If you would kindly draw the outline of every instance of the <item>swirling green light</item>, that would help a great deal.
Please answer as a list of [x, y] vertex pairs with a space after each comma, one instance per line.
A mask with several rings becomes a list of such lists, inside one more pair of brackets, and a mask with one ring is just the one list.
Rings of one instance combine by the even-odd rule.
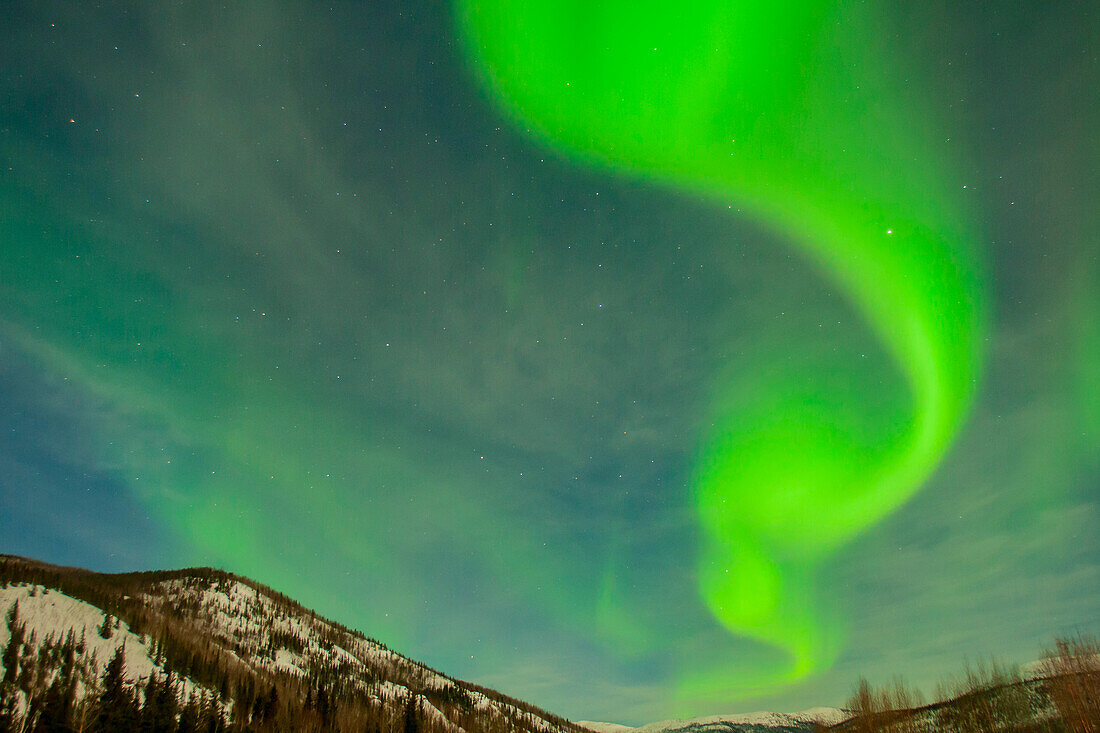
[[682, 683], [685, 696], [751, 685], [757, 690], [802, 677], [832, 661], [840, 631], [818, 607], [813, 590], [815, 569], [832, 551], [909, 498], [941, 460], [966, 410], [978, 368], [982, 311], [974, 232], [964, 206], [965, 185], [949, 164], [949, 141], [939, 134], [919, 86], [894, 66], [882, 5], [795, 0], [774, 3], [536, 0], [459, 0], [456, 16], [466, 50], [497, 103], [527, 132], [583, 161], [740, 206], [806, 251], [847, 293], [908, 384], [910, 411], [904, 420], [861, 399], [869, 381], [853, 366], [851, 379], [802, 367], [716, 386], [694, 480], [694, 498], [702, 528], [699, 576], [701, 596], [718, 621], [735, 633], [772, 644], [788, 653], [785, 661], [769, 670], [703, 670]]

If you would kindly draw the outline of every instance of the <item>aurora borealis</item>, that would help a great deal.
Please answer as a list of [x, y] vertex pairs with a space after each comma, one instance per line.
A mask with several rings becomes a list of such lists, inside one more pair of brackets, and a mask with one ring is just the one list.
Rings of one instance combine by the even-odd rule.
[[788, 2], [757, 11], [735, 3], [492, 3], [437, 4], [155, 4], [126, 10], [61, 3], [11, 3], [4, 9], [0, 125], [0, 389], [5, 439], [0, 447], [0, 550], [104, 570], [214, 564], [251, 576], [450, 674], [498, 688], [569, 717], [639, 723], [664, 717], [841, 703], [857, 675], [906, 678], [927, 688], [969, 655], [1028, 661], [1058, 632], [1094, 629], [1100, 606], [1100, 232], [1097, 154], [1100, 11], [1087, 3], [968, 7]]
[[[606, 2], [594, 13], [590, 3], [466, 2], [460, 12], [468, 47], [480, 62], [488, 84], [517, 120], [571, 153], [719, 200], [733, 200], [807, 249], [854, 302], [908, 381], [912, 416], [867, 414], [858, 393], [875, 389], [856, 366], [810, 364], [793, 369], [765, 363], [766, 377], [733, 375], [718, 388], [693, 488], [704, 535], [699, 572], [702, 594], [711, 612], [734, 632], [775, 643], [792, 657], [777, 679], [797, 679], [832, 659], [835, 631], [818, 628], [819, 604], [811, 590], [814, 563], [913, 492], [939, 461], [958, 424], [977, 374], [980, 302], [972, 230], [966, 225], [955, 176], [932, 140], [909, 141], [907, 137], [936, 137], [912, 96], [889, 85], [899, 74], [877, 43], [879, 10], [824, 2], [777, 3], [764, 7], [727, 2], [695, 3], [688, 12], [666, 3]], [[738, 684], [761, 688], [775, 683], [768, 671], [746, 668]], [[731, 687], [728, 671], [713, 682], [720, 690]]]

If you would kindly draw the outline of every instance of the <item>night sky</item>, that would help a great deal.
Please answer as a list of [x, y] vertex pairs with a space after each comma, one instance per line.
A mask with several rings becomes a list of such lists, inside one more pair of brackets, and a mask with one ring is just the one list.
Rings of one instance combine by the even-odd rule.
[[636, 723], [676, 716], [841, 704], [860, 673], [879, 683], [899, 673], [928, 692], [967, 657], [1029, 662], [1058, 634], [1098, 631], [1100, 600], [1100, 10], [1095, 3], [829, 3], [789, 0], [761, 10], [723, 1], [670, 8], [652, 1], [455, 3], [4, 3], [0, 24], [0, 551], [108, 571], [214, 564], [254, 578], [451, 675], [494, 687], [568, 717]]

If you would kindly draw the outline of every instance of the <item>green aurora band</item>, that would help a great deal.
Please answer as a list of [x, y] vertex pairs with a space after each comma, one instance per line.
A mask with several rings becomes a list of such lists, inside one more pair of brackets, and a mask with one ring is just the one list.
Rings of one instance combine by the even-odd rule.
[[731, 632], [781, 650], [768, 669], [720, 668], [692, 671], [679, 683], [682, 698], [759, 693], [805, 677], [831, 663], [839, 650], [843, 626], [826, 611], [814, 588], [817, 567], [838, 548], [911, 497], [940, 462], [957, 431], [974, 391], [984, 324], [977, 232], [963, 202], [966, 192], [920, 86], [919, 70], [896, 65], [884, 5], [791, 0], [776, 3], [535, 0], [460, 0], [455, 15], [466, 52], [494, 99], [521, 129], [584, 163], [644, 179], [745, 211], [805, 251], [849, 297], [893, 361], [903, 381], [904, 409], [880, 406], [866, 396], [885, 387], [853, 356], [848, 374], [775, 358], [768, 374], [717, 375], [693, 481], [693, 495], [701, 527], [698, 576], [700, 595], [716, 619]]

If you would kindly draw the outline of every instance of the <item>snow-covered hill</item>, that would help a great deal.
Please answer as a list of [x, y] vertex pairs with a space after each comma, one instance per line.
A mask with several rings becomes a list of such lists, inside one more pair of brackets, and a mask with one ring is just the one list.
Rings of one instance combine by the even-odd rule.
[[[25, 728], [27, 720], [57, 713], [69, 723], [106, 715], [110, 694], [126, 698], [130, 717], [169, 715], [182, 729], [184, 716], [215, 720], [205, 730], [232, 728], [265, 730], [326, 730], [511, 731], [533, 733], [571, 733], [584, 730], [561, 718], [503, 694], [451, 678], [391, 650], [379, 642], [318, 616], [286, 597], [250, 580], [212, 569], [109, 575], [52, 566], [13, 556], [0, 556], [0, 681], [0, 730], [14, 718]], [[120, 649], [123, 689], [111, 692], [106, 667]]]

